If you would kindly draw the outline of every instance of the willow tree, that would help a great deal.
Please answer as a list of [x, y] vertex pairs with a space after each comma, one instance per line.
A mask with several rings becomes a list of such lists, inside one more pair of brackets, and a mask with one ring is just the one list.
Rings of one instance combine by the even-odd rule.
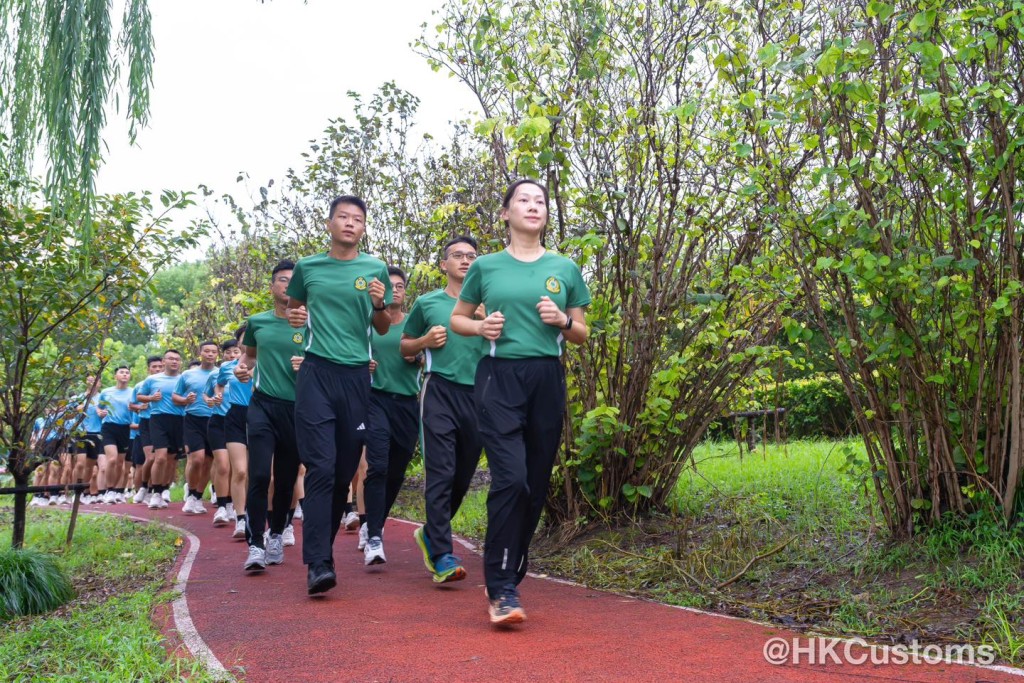
[[[131, 140], [147, 122], [153, 60], [153, 40], [148, 0], [124, 0], [120, 22], [109, 0], [0, 0], [0, 133], [8, 139], [9, 173], [16, 186], [27, 187], [26, 181], [44, 170], [35, 168], [41, 154], [45, 160], [45, 191], [49, 205], [71, 218], [84, 218], [72, 224], [88, 241], [93, 227], [90, 217], [94, 194], [94, 176], [102, 160], [102, 134], [110, 101], [123, 73], [127, 91], [127, 115]], [[13, 198], [23, 203], [30, 198], [24, 190]], [[116, 41], [114, 35], [117, 23], [122, 27]]]

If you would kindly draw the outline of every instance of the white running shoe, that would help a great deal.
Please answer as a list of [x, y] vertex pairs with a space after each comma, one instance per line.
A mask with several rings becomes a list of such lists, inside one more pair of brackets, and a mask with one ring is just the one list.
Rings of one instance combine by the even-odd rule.
[[164, 489], [161, 494], [161, 496], [165, 502], [170, 503], [171, 501], [171, 494], [169, 489]]
[[186, 514], [194, 514], [192, 505], [194, 500], [190, 493], [185, 498], [182, 505], [182, 512]]
[[113, 490], [108, 489], [103, 495], [101, 501], [104, 504], [115, 504], [116, 494]]
[[237, 519], [235, 523], [235, 528], [231, 538], [238, 539], [245, 539], [246, 536], [245, 521], [244, 519]]
[[270, 534], [266, 542], [266, 547], [265, 554], [267, 565], [275, 564], [276, 565], [283, 563], [284, 555], [284, 551], [283, 538], [281, 534]]
[[237, 516], [234, 506], [232, 501], [225, 506], [227, 510], [229, 516], [229, 520], [235, 520]]
[[147, 487], [140, 487], [136, 492], [132, 499], [133, 503], [140, 504], [148, 501], [149, 492]]
[[293, 520], [303, 520], [303, 514], [301, 504], [297, 504], [295, 511], [293, 515]]
[[159, 492], [152, 492], [147, 503], [147, 507], [150, 509], [160, 509], [161, 507], [160, 502], [165, 502]]
[[167, 509], [169, 506], [169, 502], [161, 495], [157, 495], [157, 509]]
[[116, 504], [125, 504], [127, 501], [127, 495], [121, 492], [117, 492], [115, 498]]
[[363, 550], [366, 546], [368, 539], [368, 528], [366, 522], [360, 526], [358, 534], [357, 550]]
[[244, 565], [244, 569], [248, 571], [260, 571], [265, 569], [267, 565], [266, 554], [264, 549], [254, 546], [249, 546], [247, 559]]
[[296, 542], [293, 525], [288, 524], [283, 531], [282, 536], [283, 546], [294, 546]]
[[347, 531], [355, 531], [359, 526], [359, 515], [353, 511], [347, 514], [342, 518], [341, 523]]
[[224, 526], [230, 523], [230, 517], [226, 506], [224, 507], [218, 507], [213, 517], [213, 526], [218, 527]]
[[200, 499], [193, 498], [192, 509], [192, 514], [207, 514], [207, 508], [203, 505], [203, 501]]
[[369, 538], [364, 549], [364, 565], [368, 566], [387, 563], [383, 548], [382, 539], [378, 536]]

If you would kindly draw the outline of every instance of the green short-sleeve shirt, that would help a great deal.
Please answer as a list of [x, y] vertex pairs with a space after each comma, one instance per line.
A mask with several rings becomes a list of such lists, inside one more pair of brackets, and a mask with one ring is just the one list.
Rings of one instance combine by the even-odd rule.
[[548, 251], [533, 263], [518, 260], [505, 251], [478, 257], [468, 271], [459, 300], [475, 305], [484, 303], [488, 315], [499, 310], [504, 316], [505, 321], [501, 336], [489, 344], [488, 354], [493, 357], [515, 359], [560, 356], [564, 349], [564, 338], [561, 330], [542, 321], [536, 307], [542, 296], [547, 296], [562, 310], [587, 306], [591, 301], [589, 292], [578, 266], [567, 258]]
[[482, 337], [468, 337], [453, 333], [450, 329], [450, 317], [457, 300], [449, 295], [442, 288], [422, 295], [416, 299], [405, 322], [404, 335], [413, 338], [421, 338], [435, 325], [443, 325], [448, 331], [447, 339], [444, 346], [434, 349], [428, 348], [424, 350], [425, 356], [424, 372], [437, 374], [452, 382], [470, 386], [474, 385], [476, 368], [480, 358], [487, 353], [488, 344]]
[[273, 310], [251, 316], [248, 320], [245, 333], [242, 341], [243, 345], [256, 349], [258, 358], [253, 373], [253, 390], [277, 399], [295, 401], [295, 374], [291, 364], [291, 356], [303, 356], [306, 331], [300, 328], [293, 328], [286, 319], [276, 316]]
[[389, 305], [392, 299], [392, 288], [386, 265], [376, 258], [360, 252], [353, 260], [338, 260], [324, 253], [300, 259], [296, 264], [286, 293], [294, 299], [305, 302], [308, 315], [305, 349], [309, 352], [336, 363], [349, 366], [366, 365], [369, 361], [371, 328], [374, 311], [368, 291], [369, 285], [375, 278], [385, 284], [384, 304]]
[[378, 363], [371, 380], [373, 389], [408, 396], [413, 396], [419, 393], [419, 376], [420, 366], [416, 363], [408, 363], [400, 353], [400, 343], [403, 331], [408, 320], [408, 315], [400, 323], [392, 323], [386, 335], [372, 334], [372, 357]]

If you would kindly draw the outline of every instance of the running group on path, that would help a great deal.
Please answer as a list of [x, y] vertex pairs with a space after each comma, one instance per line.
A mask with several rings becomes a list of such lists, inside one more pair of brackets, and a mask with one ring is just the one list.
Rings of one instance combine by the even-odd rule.
[[[459, 234], [440, 246], [439, 263], [446, 286], [420, 295], [406, 312], [407, 273], [359, 250], [366, 230], [367, 206], [358, 196], [342, 195], [330, 204], [326, 226], [331, 242], [327, 252], [277, 263], [268, 278], [274, 308], [248, 317], [230, 341], [200, 343], [191, 366], [182, 372], [183, 354], [174, 348], [147, 359], [148, 376], [132, 386], [129, 367], [116, 368], [115, 385], [101, 390], [96, 377], [87, 378], [85, 390], [38, 419], [32, 445], [48, 460], [36, 473], [37, 483], [90, 482], [83, 504], [135, 502], [153, 509], [166, 509], [183, 459], [183, 513], [205, 515], [204, 495], [211, 488], [212, 523], [246, 545], [240, 571], [258, 573], [285, 561], [286, 547], [295, 545], [294, 521], [302, 520], [302, 561], [307, 567], [307, 595], [318, 596], [339, 585], [333, 550], [340, 529], [355, 532], [365, 567], [385, 565], [384, 527], [418, 445], [424, 462], [426, 523], [413, 532], [432, 582], [448, 584], [467, 578], [467, 570], [453, 548], [451, 521], [466, 496], [483, 451], [491, 474], [483, 566], [490, 622], [501, 626], [526, 620], [518, 588], [527, 572], [530, 544], [541, 515], [561, 435], [566, 396], [563, 356], [566, 342], [584, 343], [588, 332], [583, 312], [591, 299], [577, 264], [543, 247], [549, 205], [546, 187], [532, 180], [520, 180], [507, 189], [500, 212], [510, 238], [504, 250], [480, 256], [475, 238]], [[36, 496], [33, 505], [67, 505], [67, 496]]]

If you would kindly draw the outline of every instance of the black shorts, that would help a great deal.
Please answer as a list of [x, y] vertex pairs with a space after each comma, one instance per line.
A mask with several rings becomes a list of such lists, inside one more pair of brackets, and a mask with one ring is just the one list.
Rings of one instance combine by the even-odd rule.
[[186, 414], [184, 418], [184, 444], [188, 452], [192, 453], [200, 451], [205, 451], [205, 455], [212, 457], [212, 449], [210, 445], [207, 432], [210, 418]]
[[138, 467], [145, 464], [145, 454], [143, 444], [140, 436], [138, 436], [134, 439], [132, 439], [132, 447], [130, 450], [130, 457], [132, 464]]
[[63, 439], [54, 439], [42, 442], [42, 444], [39, 448], [39, 457], [45, 461], [59, 461], [65, 450], [65, 444]]
[[214, 415], [209, 418], [207, 433], [209, 446], [212, 451], [222, 450], [226, 450], [225, 419], [225, 415]]
[[140, 418], [139, 421], [138, 435], [136, 439], [142, 447], [152, 446], [152, 439], [150, 431], [150, 418], [146, 417], [147, 418]]
[[101, 433], [86, 433], [78, 438], [77, 444], [78, 448], [77, 453], [86, 455], [87, 459], [93, 460], [97, 460], [99, 454], [102, 450], [102, 437]]
[[102, 441], [104, 448], [108, 446], [115, 446], [118, 453], [127, 453], [130, 443], [130, 426], [127, 424], [104, 423], [102, 426]]
[[245, 445], [248, 443], [247, 438], [247, 419], [248, 405], [232, 405], [229, 409], [228, 413], [225, 417], [224, 430], [226, 443], [239, 443]]
[[150, 419], [150, 431], [152, 446], [155, 450], [167, 449], [170, 453], [181, 453], [183, 449], [183, 416], [170, 414], [155, 414]]

